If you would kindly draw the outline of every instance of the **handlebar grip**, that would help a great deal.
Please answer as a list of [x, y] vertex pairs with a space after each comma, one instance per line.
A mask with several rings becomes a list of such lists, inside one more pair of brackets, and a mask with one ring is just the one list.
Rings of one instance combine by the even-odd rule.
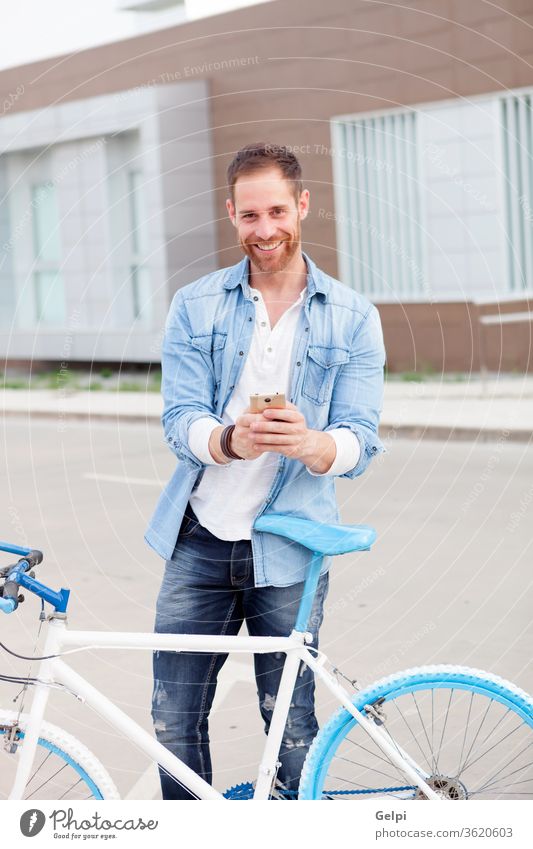
[[43, 559], [43, 553], [39, 550], [31, 550], [28, 555], [23, 558], [25, 560], [29, 563], [30, 569], [37, 565], [41, 563]]
[[11, 597], [7, 598], [0, 598], [0, 610], [7, 614], [11, 613], [17, 608], [17, 603], [16, 599]]

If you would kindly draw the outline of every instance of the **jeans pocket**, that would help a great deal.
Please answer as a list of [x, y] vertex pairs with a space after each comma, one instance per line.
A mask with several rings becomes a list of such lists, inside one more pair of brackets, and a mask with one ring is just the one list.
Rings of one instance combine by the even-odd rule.
[[191, 506], [188, 504], [185, 511], [179, 531], [178, 539], [191, 539], [198, 531], [198, 529], [202, 527], [198, 519], [192, 510]]

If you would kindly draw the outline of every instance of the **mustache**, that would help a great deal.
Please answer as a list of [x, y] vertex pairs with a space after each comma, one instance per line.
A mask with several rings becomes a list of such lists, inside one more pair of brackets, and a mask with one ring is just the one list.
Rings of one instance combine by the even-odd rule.
[[290, 242], [294, 240], [291, 238], [281, 238], [266, 240], [261, 240], [256, 238], [254, 239], [245, 240], [244, 244], [248, 245], [265, 244], [275, 244], [279, 242]]

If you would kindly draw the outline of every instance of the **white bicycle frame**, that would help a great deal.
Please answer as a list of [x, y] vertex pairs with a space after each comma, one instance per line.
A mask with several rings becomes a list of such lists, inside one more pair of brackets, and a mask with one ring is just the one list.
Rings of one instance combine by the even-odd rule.
[[[267, 800], [278, 768], [278, 758], [293, 692], [301, 661], [305, 663], [363, 728], [397, 767], [430, 799], [439, 799], [438, 795], [426, 782], [427, 774], [387, 737], [386, 733], [369, 718], [354, 707], [349, 694], [330, 673], [323, 668], [326, 659], [323, 654], [318, 661], [305, 646], [313, 639], [310, 634], [294, 629], [289, 637], [214, 636], [92, 631], [69, 631], [63, 614], [53, 614], [50, 618], [43, 656], [55, 655], [71, 649], [138, 649], [172, 651], [225, 653], [261, 653], [284, 652], [286, 657], [275, 705], [257, 777], [254, 800]], [[31, 771], [51, 684], [62, 684], [79, 697], [139, 748], [200, 799], [225, 800], [222, 795], [161, 744], [97, 689], [59, 658], [41, 661], [37, 677], [45, 683], [36, 686], [10, 799], [21, 799]]]

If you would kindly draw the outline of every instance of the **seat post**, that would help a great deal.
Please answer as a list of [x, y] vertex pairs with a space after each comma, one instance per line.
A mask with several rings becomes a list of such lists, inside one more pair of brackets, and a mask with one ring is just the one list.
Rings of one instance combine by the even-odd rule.
[[318, 552], [313, 552], [311, 563], [306, 578], [294, 629], [300, 632], [307, 632], [308, 622], [316, 592], [323, 559], [323, 555]]

